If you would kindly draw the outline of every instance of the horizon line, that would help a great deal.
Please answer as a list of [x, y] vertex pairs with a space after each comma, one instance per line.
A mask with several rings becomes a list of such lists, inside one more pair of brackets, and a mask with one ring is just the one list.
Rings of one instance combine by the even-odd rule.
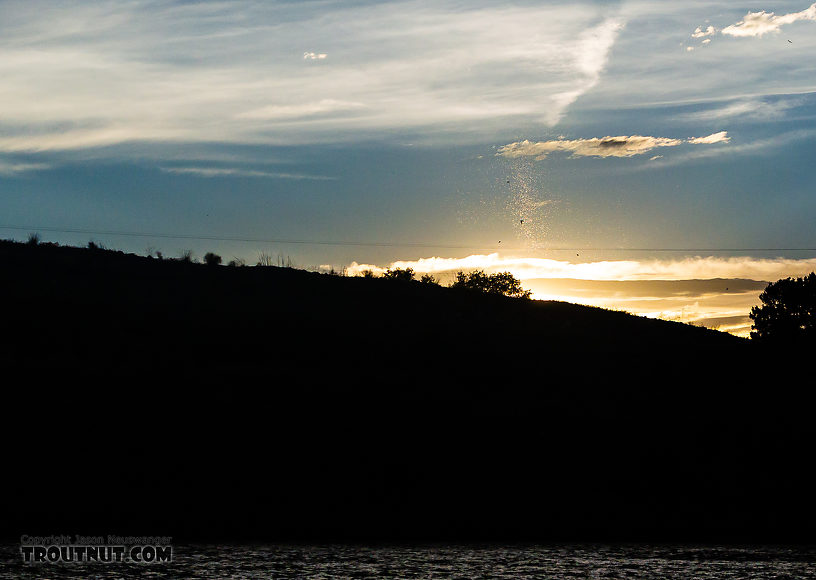
[[477, 250], [548, 251], [623, 251], [636, 252], [641, 251], [664, 252], [745, 252], [754, 251], [758, 252], [781, 251], [816, 251], [816, 247], [783, 247], [761, 248], [756, 247], [742, 248], [689, 248], [605, 247], [567, 247], [543, 248], [496, 246], [491, 247], [420, 242], [383, 242], [324, 240], [312, 240], [281, 238], [267, 238], [189, 234], [177, 234], [108, 230], [95, 230], [83, 228], [66, 228], [31, 226], [17, 226], [0, 224], [0, 229], [35, 232], [77, 233], [131, 237], [148, 237], [213, 241], [227, 241], [311, 245], [354, 246], [439, 248]]

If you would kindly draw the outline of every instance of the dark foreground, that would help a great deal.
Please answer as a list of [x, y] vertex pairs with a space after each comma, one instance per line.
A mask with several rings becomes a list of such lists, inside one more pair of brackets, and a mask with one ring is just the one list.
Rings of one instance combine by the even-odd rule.
[[534, 303], [381, 280], [348, 279], [275, 268], [207, 267], [97, 251], [4, 244], [0, 250], [0, 284], [3, 309], [4, 487], [0, 522], [4, 535], [95, 534], [170, 535], [177, 541], [436, 542], [666, 541], [807, 543], [816, 539], [816, 505], [810, 473], [814, 441], [813, 402], [805, 352], [773, 352], [728, 336], [696, 328], [560, 303]]

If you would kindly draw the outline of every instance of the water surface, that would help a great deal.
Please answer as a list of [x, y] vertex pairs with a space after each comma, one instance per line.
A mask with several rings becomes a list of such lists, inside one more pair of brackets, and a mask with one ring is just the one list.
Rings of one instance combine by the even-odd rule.
[[94, 563], [24, 564], [18, 546], [3, 546], [0, 579], [10, 579], [181, 578], [193, 579], [322, 578], [508, 578], [701, 579], [745, 579], [816, 578], [816, 547], [744, 546], [552, 545], [454, 546], [360, 546], [338, 545], [313, 546], [295, 545], [175, 545], [173, 563], [155, 564], [106, 564]]

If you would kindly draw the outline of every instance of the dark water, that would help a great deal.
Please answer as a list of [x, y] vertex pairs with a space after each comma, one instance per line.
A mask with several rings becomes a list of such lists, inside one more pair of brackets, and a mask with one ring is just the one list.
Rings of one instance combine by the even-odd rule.
[[51, 579], [138, 578], [233, 579], [281, 578], [513, 578], [704, 579], [756, 578], [761, 579], [816, 578], [816, 548], [786, 547], [602, 546], [577, 545], [561, 546], [431, 546], [409, 547], [321, 546], [235, 546], [189, 545], [174, 547], [174, 562], [162, 564], [23, 564], [18, 546], [3, 546], [0, 579], [47, 578]]

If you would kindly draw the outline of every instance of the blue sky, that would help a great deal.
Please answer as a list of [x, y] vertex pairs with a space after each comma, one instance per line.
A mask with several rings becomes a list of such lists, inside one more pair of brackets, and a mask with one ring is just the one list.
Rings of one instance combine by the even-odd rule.
[[[816, 248], [814, 179], [816, 134], [816, 5], [799, 2], [756, 3], [746, 6], [728, 2], [363, 2], [208, 2], [110, 1], [83, 4], [33, 1], [0, 3], [0, 223], [1, 236], [24, 240], [30, 230], [61, 243], [84, 244], [90, 239], [137, 254], [158, 250], [171, 257], [187, 249], [255, 261], [260, 252], [286, 255], [302, 266], [387, 267], [396, 262], [439, 269], [444, 265], [513, 269], [544, 297], [562, 297], [689, 321], [727, 320], [744, 333], [747, 309], [758, 293], [751, 284], [719, 293], [707, 282], [678, 293], [651, 282], [694, 279], [771, 280], [816, 269]], [[628, 283], [611, 294], [610, 284]]]

